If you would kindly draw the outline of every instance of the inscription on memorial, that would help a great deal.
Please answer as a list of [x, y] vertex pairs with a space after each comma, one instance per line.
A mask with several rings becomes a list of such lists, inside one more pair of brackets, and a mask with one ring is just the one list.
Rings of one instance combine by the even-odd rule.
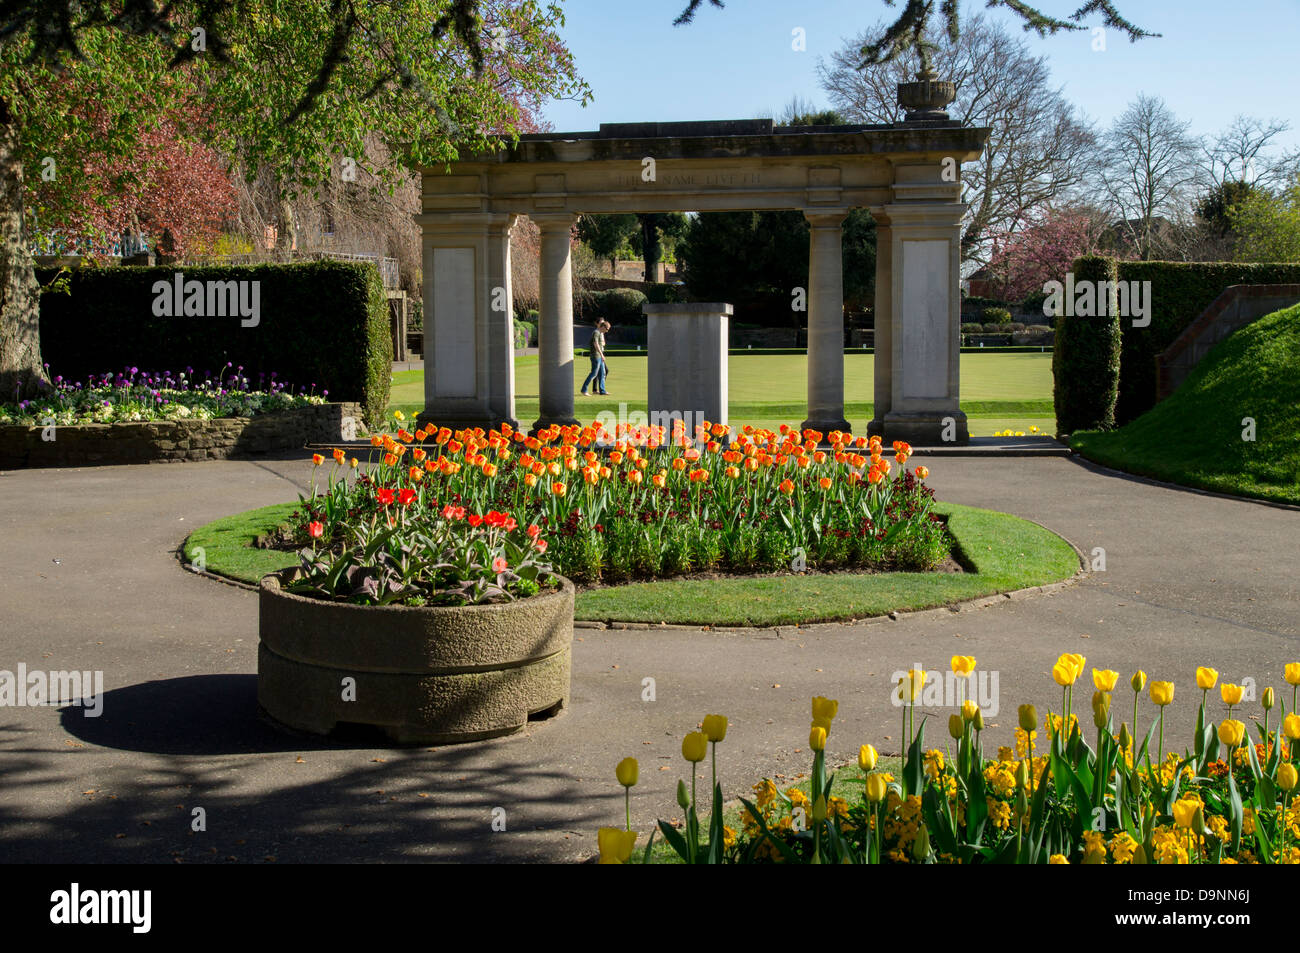
[[639, 174], [614, 174], [613, 179], [613, 186], [617, 188], [658, 187], [722, 187], [755, 186], [761, 184], [761, 173], [738, 173], [661, 173], [652, 181], [643, 181]]

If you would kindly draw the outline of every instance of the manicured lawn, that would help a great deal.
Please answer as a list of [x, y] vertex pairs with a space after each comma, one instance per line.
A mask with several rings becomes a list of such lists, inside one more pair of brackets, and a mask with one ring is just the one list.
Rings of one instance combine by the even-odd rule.
[[[972, 435], [987, 435], [1002, 429], [1028, 430], [1033, 425], [1050, 434], [1055, 428], [1052, 395], [1051, 353], [962, 354], [962, 407], [969, 417]], [[802, 355], [777, 354], [773, 355], [734, 355], [729, 358], [729, 416], [732, 424], [775, 427], [781, 423], [798, 424], [806, 416], [806, 358]], [[620, 402], [630, 410], [646, 410], [647, 362], [644, 357], [610, 357], [609, 397], [581, 396], [577, 391], [590, 365], [585, 357], [575, 359], [575, 411], [580, 420], [590, 420], [603, 410], [618, 414]], [[855, 432], [864, 432], [872, 415], [874, 355], [849, 352], [845, 356], [845, 413]], [[516, 412], [521, 423], [534, 421], [538, 415], [537, 357], [531, 354], [516, 357]], [[394, 375], [390, 407], [410, 413], [423, 410], [423, 371], [403, 371]]]
[[[867, 617], [892, 611], [928, 608], [999, 592], [1046, 584], [1070, 577], [1078, 568], [1077, 556], [1069, 544], [1048, 530], [1011, 515], [952, 504], [940, 504], [965, 560], [977, 571], [964, 573], [911, 573], [795, 575], [717, 579], [674, 579], [587, 591], [579, 595], [574, 616], [579, 620], [724, 625], [780, 625]], [[255, 537], [285, 522], [298, 504], [285, 503], [223, 518], [198, 529], [186, 543], [187, 558], [194, 560], [193, 547], [202, 546], [209, 571], [254, 584], [263, 574], [296, 564], [294, 553], [250, 548]]]
[[[1082, 455], [1104, 465], [1187, 486], [1300, 505], [1300, 305], [1260, 319], [1217, 344], [1173, 395], [1133, 422], [1113, 432], [1090, 431], [1073, 434], [1072, 445]], [[1255, 420], [1255, 441], [1243, 440], [1244, 417]]]

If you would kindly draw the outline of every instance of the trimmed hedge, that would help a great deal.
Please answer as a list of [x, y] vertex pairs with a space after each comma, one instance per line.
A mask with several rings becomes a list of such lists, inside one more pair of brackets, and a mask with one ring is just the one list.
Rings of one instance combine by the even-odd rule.
[[[392, 347], [387, 299], [379, 272], [373, 265], [331, 261], [208, 267], [142, 267], [76, 268], [69, 277], [70, 294], [48, 293], [41, 296], [40, 329], [43, 356], [52, 373], [74, 381], [132, 366], [154, 370], [219, 370], [228, 362], [255, 382], [261, 373], [319, 393], [328, 389], [331, 400], [360, 402], [369, 427], [380, 426], [385, 416], [391, 380]], [[240, 316], [172, 317], [154, 315], [155, 282], [173, 283], [179, 271], [186, 281], [259, 281], [259, 320], [255, 326], [242, 326]], [[38, 269], [42, 284], [54, 277], [52, 270]]]
[[1083, 281], [1110, 282], [1110, 299], [1105, 316], [1070, 316], [1067, 307], [1057, 316], [1053, 355], [1054, 401], [1058, 432], [1066, 435], [1076, 430], [1109, 430], [1115, 426], [1115, 408], [1119, 390], [1121, 334], [1120, 319], [1116, 313], [1115, 273], [1117, 264], [1114, 259], [1093, 256], [1079, 259], [1073, 266], [1076, 283]]
[[1156, 356], [1170, 346], [1187, 327], [1228, 287], [1241, 284], [1283, 284], [1300, 283], [1300, 263], [1267, 263], [1118, 261], [1117, 276], [1120, 281], [1151, 281], [1151, 323], [1145, 328], [1134, 328], [1130, 319], [1122, 319], [1122, 350], [1119, 394], [1115, 416], [1119, 426], [1130, 422], [1155, 406], [1157, 389]]

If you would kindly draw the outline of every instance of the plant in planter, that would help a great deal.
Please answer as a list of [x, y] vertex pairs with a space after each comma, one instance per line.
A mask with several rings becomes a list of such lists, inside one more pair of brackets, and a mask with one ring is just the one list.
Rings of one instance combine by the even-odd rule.
[[[480, 515], [452, 502], [440, 506], [412, 486], [386, 486], [362, 474], [350, 488], [346, 477], [334, 480], [302, 502], [317, 518], [309, 522], [300, 567], [264, 577], [260, 589], [259, 705], [270, 718], [287, 727], [324, 735], [345, 724], [378, 727], [397, 743], [442, 743], [480, 739], [517, 731], [536, 713], [557, 711], [568, 702], [574, 587], [542, 560], [548, 545], [537, 525], [522, 526], [511, 514], [493, 509]], [[359, 485], [367, 490], [364, 500], [350, 495]]]

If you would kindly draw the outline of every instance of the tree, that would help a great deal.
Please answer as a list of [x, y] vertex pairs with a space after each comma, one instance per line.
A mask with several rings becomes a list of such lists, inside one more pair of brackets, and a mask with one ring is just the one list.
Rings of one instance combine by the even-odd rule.
[[[268, 168], [287, 201], [315, 191], [353, 165], [389, 181], [400, 167], [451, 162], [462, 149], [496, 149], [515, 128], [525, 104], [555, 97], [589, 97], [557, 32], [563, 17], [557, 5], [530, 0], [398, 0], [360, 5], [339, 0], [299, 0], [290, 6], [273, 0], [177, 0], [162, 7], [136, 0], [13, 0], [0, 6], [0, 279], [0, 393], [31, 391], [41, 379], [37, 300], [30, 254], [23, 228], [22, 184], [25, 165], [39, 160], [51, 139], [47, 124], [78, 134], [86, 150], [129, 154], [140, 143], [139, 123], [131, 98], [160, 89], [179, 102], [197, 104], [210, 120], [211, 145], [248, 169]], [[56, 91], [99, 101], [120, 119], [106, 141], [96, 141], [54, 112]], [[378, 135], [396, 161], [390, 168], [377, 167], [366, 158], [365, 143], [368, 134]]]
[[628, 244], [630, 238], [640, 227], [637, 216], [630, 214], [583, 215], [578, 224], [580, 238], [598, 258], [609, 259], [611, 266], [611, 275], [615, 274], [618, 251]]
[[[1048, 207], [1074, 198], [1096, 169], [1097, 134], [1052, 83], [1046, 58], [1032, 56], [1027, 44], [996, 23], [977, 15], [964, 23], [956, 43], [947, 40], [933, 49], [939, 74], [957, 85], [957, 99], [947, 110], [966, 125], [991, 129], [983, 153], [962, 175], [962, 199], [970, 208], [962, 226], [963, 257], [980, 263], [987, 260], [990, 238], [1010, 234]], [[908, 65], [901, 59], [862, 66], [860, 49], [881, 27], [867, 29], [817, 66], [821, 84], [838, 111], [853, 122], [890, 123], [904, 119], [897, 101], [897, 85], [911, 78]]]
[[[936, 17], [936, 0], [908, 0], [897, 19], [861, 47], [862, 65], [875, 65], [900, 59], [913, 50], [917, 53], [922, 73], [931, 69], [931, 57], [937, 48], [929, 38], [933, 25], [942, 20], [943, 31], [954, 45], [958, 41], [961, 28], [961, 0], [942, 0]], [[1146, 32], [1122, 17], [1112, 0], [1087, 0], [1065, 20], [1046, 14], [1023, 0], [986, 0], [987, 7], [1005, 7], [1022, 20], [1025, 29], [1043, 37], [1061, 32], [1088, 29], [1085, 20], [1100, 13], [1104, 25], [1127, 35], [1131, 41], [1159, 35]], [[674, 21], [674, 26], [691, 23], [705, 0], [688, 0], [687, 5]], [[708, 0], [715, 8], [725, 8], [724, 0]], [[888, 6], [894, 6], [894, 0], [881, 0]]]
[[1266, 189], [1286, 188], [1300, 173], [1300, 150], [1279, 154], [1274, 145], [1274, 139], [1290, 130], [1290, 123], [1279, 120], [1264, 120], [1238, 114], [1227, 128], [1212, 139], [1200, 144], [1200, 169], [1210, 189], [1232, 183], [1247, 183]]
[[1167, 247], [1167, 239], [1160, 220], [1172, 223], [1175, 229], [1185, 224], [1185, 210], [1190, 209], [1189, 191], [1196, 181], [1198, 143], [1188, 133], [1190, 123], [1179, 120], [1160, 98], [1139, 94], [1137, 98], [1113, 124], [1107, 136], [1103, 168], [1100, 175], [1100, 185], [1118, 216], [1116, 229], [1141, 260], [1150, 260]]
[[1080, 206], [1040, 211], [1023, 227], [1015, 232], [996, 237], [988, 269], [1001, 300], [1018, 302], [1042, 292], [1046, 281], [1061, 280], [1080, 256], [1094, 253], [1098, 248], [1103, 225], [1095, 213]]
[[1277, 195], [1256, 191], [1229, 209], [1228, 215], [1238, 239], [1236, 257], [1238, 261], [1259, 262], [1300, 262], [1300, 178]]

